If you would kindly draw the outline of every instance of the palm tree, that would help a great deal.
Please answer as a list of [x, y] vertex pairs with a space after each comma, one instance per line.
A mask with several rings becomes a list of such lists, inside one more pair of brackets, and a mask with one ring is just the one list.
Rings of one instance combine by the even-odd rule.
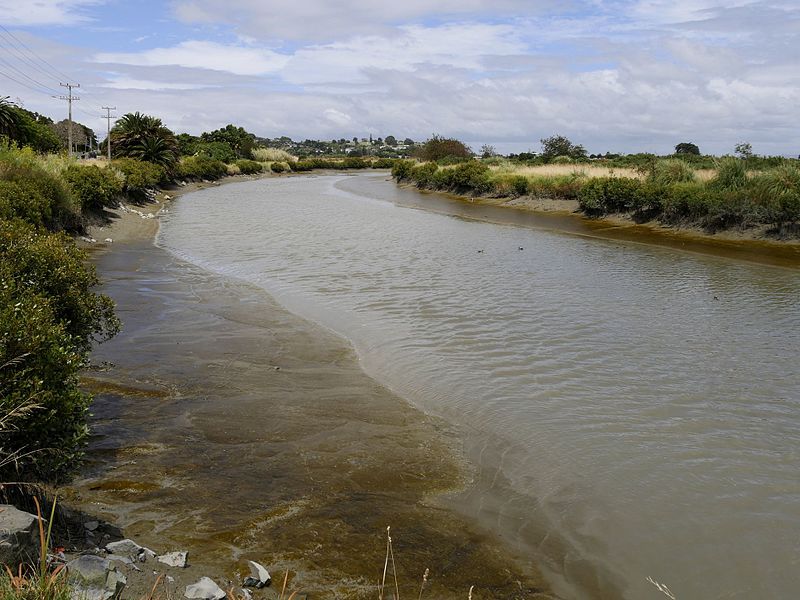
[[172, 169], [176, 163], [179, 155], [178, 144], [174, 134], [167, 128], [163, 124], [159, 118], [135, 112], [126, 114], [118, 120], [111, 132], [113, 143], [112, 147], [114, 155], [118, 157], [129, 157], [154, 163], [165, 167], [168, 171]]
[[19, 117], [16, 105], [10, 101], [10, 97], [0, 97], [0, 135], [4, 135], [13, 138], [17, 133], [19, 122]]

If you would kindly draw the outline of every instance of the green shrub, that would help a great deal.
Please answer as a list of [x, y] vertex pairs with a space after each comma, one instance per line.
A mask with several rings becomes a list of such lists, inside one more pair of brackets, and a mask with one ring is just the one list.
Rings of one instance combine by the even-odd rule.
[[288, 171], [289, 167], [286, 163], [278, 162], [274, 162], [270, 164], [270, 168], [273, 173], [282, 173]]
[[58, 174], [52, 173], [45, 168], [45, 162], [29, 148], [20, 149], [13, 146], [0, 144], [0, 181], [17, 184], [23, 191], [23, 196], [15, 201], [9, 200], [14, 214], [36, 225], [42, 225], [51, 230], [75, 230], [80, 228], [81, 222], [77, 205], [67, 184]]
[[216, 180], [227, 175], [227, 166], [223, 162], [209, 158], [203, 155], [196, 155], [198, 156], [184, 157], [177, 166], [177, 176], [184, 179], [205, 180]]
[[392, 167], [391, 175], [399, 182], [411, 178], [412, 172], [414, 168], [415, 164], [413, 161], [403, 160], [397, 160]]
[[373, 161], [370, 166], [374, 169], [392, 169], [397, 159], [387, 158], [379, 158]]
[[364, 159], [360, 157], [347, 157], [343, 160], [340, 168], [345, 169], [365, 169], [370, 167], [370, 163]]
[[477, 195], [488, 193], [494, 188], [490, 176], [490, 170], [488, 166], [476, 160], [471, 161], [462, 163], [451, 169], [439, 171], [441, 172], [450, 171], [448, 188], [454, 191], [465, 192], [470, 191]]
[[78, 371], [86, 363], [92, 343], [112, 336], [120, 329], [110, 298], [91, 292], [99, 281], [85, 254], [66, 235], [38, 233], [32, 225], [16, 221], [0, 221], [0, 408], [0, 414], [7, 414], [16, 408], [32, 402], [36, 407], [17, 422], [17, 430], [6, 433], [1, 441], [4, 452], [31, 453], [0, 469], [0, 480], [27, 479], [57, 480], [76, 467], [75, 460], [86, 437], [86, 414], [89, 398], [78, 390]]
[[650, 205], [651, 200], [649, 195], [653, 190], [644, 186], [642, 182], [636, 179], [619, 177], [600, 177], [588, 179], [580, 188], [578, 192], [578, 198], [580, 209], [590, 215], [596, 216], [609, 213], [622, 212], [634, 212]]
[[66, 170], [63, 175], [72, 190], [74, 197], [80, 201], [83, 210], [95, 211], [115, 205], [119, 196], [122, 192], [124, 178], [120, 177], [111, 169], [100, 168], [96, 166], [83, 166], [73, 165]]
[[43, 227], [51, 220], [52, 213], [50, 203], [32, 181], [8, 181], [0, 180], [0, 219], [18, 218], [36, 226]]
[[411, 172], [410, 177], [416, 184], [417, 188], [424, 189], [429, 187], [433, 181], [434, 175], [439, 168], [437, 164], [432, 162], [427, 162], [414, 167]]
[[121, 158], [112, 161], [112, 167], [123, 174], [125, 182], [125, 190], [130, 193], [142, 192], [146, 190], [154, 188], [166, 180], [166, 171], [162, 166], [132, 158]]
[[262, 173], [264, 166], [262, 163], [256, 161], [245, 159], [241, 159], [234, 162], [239, 169], [241, 173], [246, 175], [253, 174]]
[[550, 160], [551, 164], [573, 164], [576, 162], [571, 156], [560, 155], [555, 157]]

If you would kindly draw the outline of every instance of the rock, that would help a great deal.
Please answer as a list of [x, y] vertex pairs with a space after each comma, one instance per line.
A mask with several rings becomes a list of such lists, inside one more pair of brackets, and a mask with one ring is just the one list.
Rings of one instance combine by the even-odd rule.
[[36, 516], [19, 510], [12, 505], [2, 504], [0, 508], [0, 564], [14, 566], [21, 562], [37, 564], [39, 553], [38, 520]]
[[107, 243], [113, 243], [113, 239], [111, 238], [105, 238], [104, 242], [105, 241]]
[[262, 588], [269, 585], [271, 582], [271, 576], [265, 567], [254, 561], [247, 561], [250, 569], [250, 575], [244, 581], [243, 586], [250, 587]]
[[106, 555], [106, 560], [113, 561], [117, 561], [122, 563], [126, 565], [133, 565], [134, 561], [132, 558], [125, 556], [113, 554]]
[[84, 528], [88, 531], [92, 532], [98, 529], [99, 525], [99, 522], [95, 520], [96, 521], [88, 521], [84, 523]]
[[170, 552], [157, 557], [158, 561], [169, 566], [182, 568], [186, 567], [187, 553], [186, 551], [177, 551], [175, 552]]
[[207, 577], [202, 577], [197, 583], [186, 586], [185, 591], [185, 597], [194, 600], [221, 600], [226, 597], [226, 594], [214, 581]]
[[242, 587], [241, 592], [243, 600], [252, 600], [252, 595], [250, 591]]
[[125, 576], [112, 566], [110, 561], [98, 556], [83, 555], [67, 564], [68, 581], [72, 584], [72, 600], [109, 600], [118, 598], [127, 582]]
[[119, 541], [108, 543], [105, 547], [106, 551], [112, 554], [132, 557], [136, 557], [145, 549], [130, 539], [124, 539]]

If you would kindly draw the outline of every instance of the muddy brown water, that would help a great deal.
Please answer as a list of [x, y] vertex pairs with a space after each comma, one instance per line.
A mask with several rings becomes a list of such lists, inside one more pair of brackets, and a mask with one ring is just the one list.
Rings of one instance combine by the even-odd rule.
[[[259, 531], [259, 501], [266, 515], [277, 504], [290, 515], [284, 523], [304, 523], [303, 505], [337, 488], [342, 498], [316, 524], [353, 510], [370, 525], [362, 533], [373, 545], [366, 554], [357, 534], [338, 547], [355, 561], [317, 563], [310, 534], [284, 564], [304, 565], [308, 584], [337, 579], [368, 595], [369, 577], [356, 567], [375, 554], [382, 567], [381, 502], [360, 506], [349, 492], [367, 475], [349, 462], [353, 455], [369, 462], [370, 484], [391, 490], [397, 479], [413, 486], [409, 505], [434, 510], [425, 522], [443, 525], [408, 538], [407, 554], [422, 550], [441, 558], [452, 579], [440, 583], [442, 596], [455, 595], [478, 563], [453, 548], [469, 548], [495, 560], [477, 569], [500, 577], [507, 587], [485, 585], [485, 597], [505, 597], [538, 586], [532, 565], [538, 565], [557, 594], [572, 598], [664, 598], [648, 578], [668, 584], [678, 598], [789, 598], [800, 584], [800, 477], [800, 386], [796, 358], [800, 343], [800, 276], [791, 256], [774, 258], [775, 265], [750, 263], [746, 246], [706, 251], [696, 246], [660, 247], [618, 239], [635, 233], [561, 215], [527, 215], [399, 189], [381, 175], [278, 178], [235, 184], [182, 197], [163, 222], [158, 244], [175, 256], [143, 246], [140, 273], [126, 265], [101, 264], [128, 303], [133, 329], [98, 352], [138, 385], [170, 392], [147, 403], [157, 414], [142, 413], [140, 400], [110, 401], [125, 418], [98, 417], [110, 430], [94, 445], [98, 452], [118, 438], [151, 441], [108, 450], [121, 466], [118, 490], [96, 490], [138, 533], [171, 532], [175, 515], [152, 507], [185, 508], [187, 498], [198, 505], [175, 526], [187, 542], [208, 527], [215, 510], [231, 510], [222, 534], [212, 533], [221, 562], [256, 550], [246, 532]], [[327, 339], [341, 354], [317, 354], [303, 374], [338, 366], [381, 393], [360, 402], [328, 390], [338, 388], [327, 375], [316, 379], [319, 391], [297, 400], [288, 391], [305, 391], [302, 377], [282, 394], [273, 387], [291, 372], [278, 358], [281, 351], [328, 348]], [[177, 465], [158, 492], [128, 488], [126, 469], [142, 469], [135, 452]], [[398, 469], [420, 453], [433, 462], [416, 478]], [[255, 423], [286, 435], [263, 434], [284, 450], [262, 451]], [[327, 441], [332, 423], [362, 442]], [[405, 415], [402, 429], [388, 429], [375, 415]], [[264, 291], [301, 318], [287, 316], [273, 301], [263, 310]], [[298, 495], [285, 504], [278, 490], [291, 482]], [[298, 461], [308, 469], [324, 464], [321, 474], [297, 476]], [[480, 543], [455, 546], [432, 541], [472, 539], [480, 535]], [[331, 409], [334, 421], [307, 417]], [[262, 483], [285, 468], [275, 487]], [[268, 551], [286, 552], [285, 539]], [[309, 439], [326, 450], [305, 450]], [[145, 266], [165, 261], [162, 273]], [[402, 526], [391, 523], [399, 544]], [[246, 478], [254, 468], [260, 485]]]
[[[387, 525], [391, 526], [401, 594], [417, 595], [424, 569], [431, 569], [426, 597], [465, 598], [470, 585], [476, 585], [476, 597], [537, 597], [546, 587], [531, 561], [509, 555], [491, 534], [441, 505], [439, 494], [462, 486], [465, 474], [454, 427], [419, 412], [363, 373], [350, 346], [339, 337], [282, 309], [261, 289], [197, 268], [146, 242], [114, 245], [113, 251], [95, 255], [96, 264], [125, 324], [123, 334], [98, 348], [92, 359], [104, 369], [86, 374], [85, 386], [95, 393], [89, 463], [79, 479], [64, 493], [71, 504], [122, 527], [126, 535], [161, 552], [186, 548], [195, 573], [214, 576], [220, 583], [246, 573], [245, 558], [264, 562], [280, 583], [286, 570], [291, 572], [290, 588], [317, 598], [374, 598], [384, 564]], [[257, 591], [256, 597], [277, 597], [278, 588]]]

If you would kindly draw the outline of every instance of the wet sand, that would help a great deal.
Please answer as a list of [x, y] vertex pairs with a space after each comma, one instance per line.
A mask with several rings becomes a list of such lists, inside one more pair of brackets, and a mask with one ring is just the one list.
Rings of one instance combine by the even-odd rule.
[[[462, 454], [461, 434], [445, 422], [426, 416], [364, 374], [350, 345], [336, 335], [289, 313], [256, 287], [209, 273], [177, 259], [152, 244], [158, 222], [127, 213], [93, 237], [115, 239], [113, 244], [98, 244], [93, 255], [107, 293], [116, 301], [125, 328], [117, 338], [98, 347], [92, 358], [98, 369], [86, 373], [85, 386], [96, 393], [87, 468], [65, 493], [68, 502], [121, 527], [127, 536], [158, 551], [189, 550], [191, 570], [176, 573], [176, 588], [205, 574], [225, 581], [244, 571], [244, 558], [263, 562], [278, 581], [287, 569], [292, 573], [289, 589], [308, 593], [308, 597], [373, 598], [383, 567], [387, 525], [391, 525], [401, 596], [417, 595], [424, 569], [431, 569], [424, 598], [466, 598], [470, 585], [475, 585], [474, 598], [555, 598], [530, 559], [507, 550], [498, 536], [448, 508], [449, 494], [468, 488], [474, 476]], [[278, 597], [278, 588], [256, 592], [256, 597]]]

